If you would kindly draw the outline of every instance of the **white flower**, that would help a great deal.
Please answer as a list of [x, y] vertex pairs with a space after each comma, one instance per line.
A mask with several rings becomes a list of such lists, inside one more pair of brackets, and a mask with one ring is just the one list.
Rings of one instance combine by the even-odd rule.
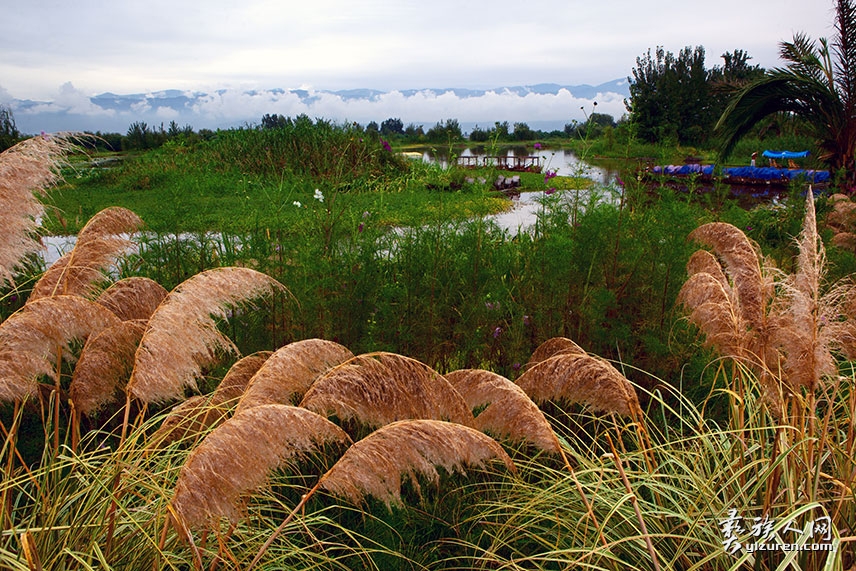
[[316, 188], [314, 192], [314, 198], [320, 202], [324, 202], [324, 196], [322, 192], [318, 189]]
[[294, 201], [293, 204], [295, 206], [299, 208], [303, 205], [298, 201]]

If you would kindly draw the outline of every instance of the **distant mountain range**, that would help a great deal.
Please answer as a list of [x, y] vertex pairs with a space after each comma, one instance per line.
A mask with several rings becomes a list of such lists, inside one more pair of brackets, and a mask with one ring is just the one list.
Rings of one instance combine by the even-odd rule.
[[401, 118], [404, 123], [429, 124], [449, 118], [458, 118], [463, 126], [476, 124], [489, 125], [494, 121], [527, 122], [533, 129], [547, 123], [559, 125], [578, 118], [580, 107], [599, 105], [595, 110], [619, 116], [623, 113], [623, 99], [629, 97], [629, 84], [625, 78], [594, 86], [546, 83], [521, 86], [506, 86], [489, 89], [436, 88], [383, 91], [371, 89], [328, 90], [302, 89], [239, 90], [221, 89], [210, 92], [173, 90], [122, 95], [108, 92], [90, 97], [66, 83], [53, 101], [15, 100], [10, 102], [19, 130], [26, 133], [78, 130], [109, 132], [125, 132], [132, 121], [144, 121], [153, 126], [174, 121], [182, 126], [188, 124], [195, 128], [225, 128], [258, 123], [265, 112], [293, 116], [303, 113], [336, 121], [380, 122], [389, 117]]

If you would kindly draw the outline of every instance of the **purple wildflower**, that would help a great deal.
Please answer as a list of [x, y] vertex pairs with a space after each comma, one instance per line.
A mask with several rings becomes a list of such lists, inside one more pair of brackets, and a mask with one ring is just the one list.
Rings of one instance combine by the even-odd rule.
[[536, 150], [540, 150], [542, 147], [541, 143], [536, 142], [534, 145], [534, 147]]
[[502, 333], [502, 328], [498, 326], [494, 329], [494, 330], [492, 335], [494, 339], [497, 339]]
[[551, 187], [547, 189], [546, 188], [545, 193], [546, 195], [550, 195], [554, 193], [555, 193], [556, 189], [555, 187]]
[[516, 371], [520, 370], [521, 366], [522, 365], [518, 362], [517, 362], [512, 365], [513, 370]]
[[530, 326], [531, 324], [531, 317], [528, 315], [524, 315], [523, 318], [523, 324], [526, 326]]
[[381, 142], [383, 147], [385, 151], [391, 152], [391, 150], [392, 150], [390, 145], [386, 140], [382, 139], [381, 138]]
[[364, 223], [361, 222], [358, 227], [358, 233], [362, 233], [364, 229]]

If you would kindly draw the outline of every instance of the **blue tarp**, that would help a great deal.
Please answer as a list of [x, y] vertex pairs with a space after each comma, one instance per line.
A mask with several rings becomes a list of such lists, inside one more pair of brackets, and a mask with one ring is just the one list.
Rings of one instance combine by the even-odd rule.
[[[794, 169], [767, 167], [735, 167], [722, 169], [722, 175], [727, 178], [736, 179], [745, 179], [757, 181], [779, 181], [792, 180], [804, 176], [809, 182], [820, 183], [828, 182], [831, 174], [826, 170]], [[652, 172], [656, 174], [661, 174], [675, 176], [686, 176], [694, 174], [711, 177], [714, 173], [714, 165], [707, 165], [691, 164], [676, 166], [677, 165], [657, 166], [653, 167]]]
[[805, 158], [809, 155], [809, 151], [794, 152], [790, 151], [777, 151], [765, 150], [762, 155], [767, 158], [782, 159], [788, 159]]
[[791, 180], [801, 177], [805, 177], [808, 181], [818, 183], [828, 182], [830, 178], [830, 173], [826, 170], [791, 169], [767, 167], [736, 167], [734, 168], [724, 168], [722, 172], [727, 177], [770, 181], [786, 179]]

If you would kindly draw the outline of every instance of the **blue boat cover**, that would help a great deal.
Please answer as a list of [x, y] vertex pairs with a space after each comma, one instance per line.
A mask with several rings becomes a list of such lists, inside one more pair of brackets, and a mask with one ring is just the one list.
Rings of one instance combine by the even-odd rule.
[[[733, 182], [737, 182], [741, 180], [762, 182], [785, 181], [797, 179], [803, 176], [808, 182], [823, 183], [830, 181], [830, 174], [828, 170], [794, 169], [767, 167], [735, 167], [722, 169], [722, 174]], [[714, 165], [707, 165], [691, 164], [689, 165], [670, 165], [653, 167], [652, 172], [658, 174], [677, 176], [699, 175], [710, 176], [714, 175]]]
[[767, 158], [788, 159], [804, 158], [809, 155], [809, 151], [794, 152], [790, 151], [777, 151], [765, 150], [762, 155]]

